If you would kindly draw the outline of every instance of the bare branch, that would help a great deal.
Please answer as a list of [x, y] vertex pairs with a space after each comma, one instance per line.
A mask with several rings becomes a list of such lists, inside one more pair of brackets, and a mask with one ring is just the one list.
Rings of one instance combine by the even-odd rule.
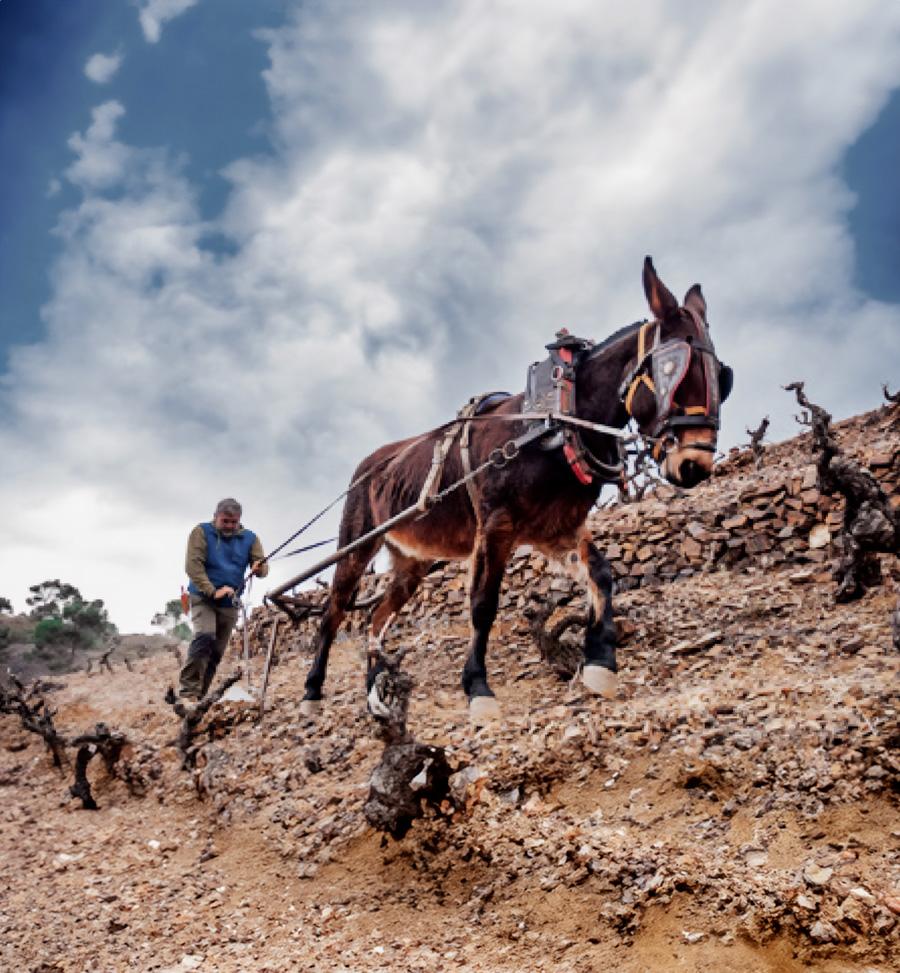
[[381, 668], [375, 677], [370, 694], [370, 709], [377, 708], [377, 735], [386, 742], [380, 761], [371, 776], [369, 793], [364, 809], [365, 818], [376, 829], [389, 833], [396, 839], [402, 838], [414, 820], [423, 814], [423, 802], [437, 809], [448, 799], [451, 770], [443, 748], [417, 743], [407, 731], [409, 701], [414, 682], [410, 675], [400, 670], [400, 664], [411, 646], [404, 646], [392, 654], [378, 648], [371, 654]]
[[758, 427], [754, 431], [747, 427], [746, 431], [750, 438], [749, 446], [753, 453], [756, 469], [760, 468], [764, 451], [762, 443], [770, 423], [768, 415], [763, 418]]
[[14, 675], [9, 674], [9, 685], [0, 684], [0, 712], [18, 715], [24, 728], [42, 737], [48, 750], [52, 755], [54, 767], [61, 768], [69, 763], [65, 750], [68, 741], [57, 731], [53, 721], [56, 712], [51, 709], [42, 695], [33, 703], [29, 702], [28, 697], [34, 697], [41, 687], [39, 682], [35, 683], [29, 692], [25, 687]]
[[569, 679], [576, 673], [583, 662], [583, 653], [581, 649], [562, 640], [562, 636], [570, 629], [585, 626], [588, 621], [587, 614], [580, 612], [567, 614], [548, 628], [549, 619], [558, 607], [551, 602], [540, 602], [534, 601], [525, 607], [524, 614], [528, 622], [530, 633], [537, 647], [542, 661], [549, 666], [560, 679]]
[[819, 490], [830, 495], [841, 494], [845, 500], [841, 539], [842, 555], [836, 570], [838, 587], [835, 597], [840, 602], [855, 600], [881, 581], [881, 568], [875, 553], [900, 553], [900, 515], [892, 507], [886, 495], [871, 472], [853, 459], [842, 455], [840, 447], [830, 431], [831, 415], [823, 408], [809, 401], [804, 392], [804, 383], [796, 382], [784, 387], [789, 391], [794, 391], [799, 404], [809, 410], [813, 452], [818, 454], [816, 460]]
[[182, 720], [179, 736], [175, 744], [182, 757], [182, 769], [188, 769], [195, 765], [198, 748], [193, 744], [193, 738], [199, 725], [210, 708], [221, 699], [225, 692], [242, 677], [242, 671], [238, 669], [225, 679], [217, 689], [209, 692], [195, 705], [191, 706], [176, 697], [174, 690], [170, 687], [165, 697], [165, 702], [172, 706], [174, 711]]

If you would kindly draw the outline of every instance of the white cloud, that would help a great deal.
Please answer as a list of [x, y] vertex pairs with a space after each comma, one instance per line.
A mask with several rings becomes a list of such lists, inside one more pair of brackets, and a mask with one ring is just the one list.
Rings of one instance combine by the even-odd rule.
[[146, 40], [150, 43], [157, 43], [160, 39], [163, 25], [169, 21], [179, 16], [197, 4], [200, 0], [138, 0], [139, 14], [139, 21]]
[[66, 172], [68, 179], [86, 191], [100, 190], [111, 187], [122, 180], [127, 166], [134, 154], [132, 150], [112, 138], [114, 130], [125, 109], [118, 101], [109, 101], [98, 106], [92, 113], [92, 122], [84, 135], [75, 132], [67, 143], [76, 155], [76, 160]]
[[105, 55], [107, 54], [98, 53], [91, 56], [85, 64], [84, 73], [91, 80], [99, 84], [106, 84], [113, 78], [120, 68], [122, 61], [122, 54]]
[[[638, 18], [618, 5], [455, 3], [432, 9], [400, 1], [375, 5], [299, 5], [289, 26], [265, 32], [276, 133], [271, 157], [234, 160], [228, 209], [215, 225], [204, 224], [177, 156], [126, 145], [117, 134], [124, 107], [113, 100], [97, 107], [88, 129], [69, 140], [75, 158], [65, 175], [84, 195], [58, 227], [63, 250], [45, 316], [49, 340], [16, 353], [1, 392], [8, 410], [0, 425], [0, 451], [11, 475], [0, 488], [3, 508], [18, 511], [6, 544], [0, 591], [21, 605], [26, 584], [58, 576], [109, 602], [113, 619], [126, 628], [140, 627], [179, 590], [186, 533], [224, 494], [245, 502], [247, 521], [271, 548], [344, 487], [357, 460], [376, 445], [443, 421], [475, 391], [522, 386], [525, 369], [560, 324], [598, 338], [645, 313], [639, 269], [647, 251], [676, 294], [702, 281], [720, 353], [737, 367], [736, 392], [724, 413], [726, 447], [769, 412], [776, 437], [792, 434], [793, 405], [780, 384], [805, 377], [809, 394], [839, 417], [877, 404], [900, 314], [854, 290], [847, 215], [853, 201], [838, 176], [840, 160], [900, 81], [900, 7], [888, 2], [719, 5], [645, 3]], [[158, 26], [177, 5], [146, 4]], [[227, 253], [212, 250], [206, 241], [216, 232], [229, 238]], [[336, 515], [314, 537], [328, 536]]]

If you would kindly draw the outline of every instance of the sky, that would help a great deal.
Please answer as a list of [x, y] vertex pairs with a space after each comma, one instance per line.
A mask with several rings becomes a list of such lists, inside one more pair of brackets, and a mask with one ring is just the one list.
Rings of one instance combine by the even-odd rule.
[[[559, 327], [598, 339], [647, 314], [640, 278], [645, 253], [677, 296], [701, 282], [719, 355], [735, 368], [735, 392], [723, 410], [722, 448], [748, 441], [745, 429], [769, 414], [773, 441], [795, 434], [794, 407], [782, 384], [805, 379], [808, 395], [840, 419], [881, 404], [881, 384], [900, 385], [900, 5], [893, 0], [754, 0], [722, 5], [699, 0], [515, 0], [356, 0], [0, 0], [0, 504], [6, 515], [0, 557], [0, 593], [24, 611], [28, 586], [57, 577], [104, 601], [120, 631], [148, 631], [151, 617], [180, 592], [186, 535], [226, 495], [243, 501], [245, 522], [271, 550], [344, 489], [358, 460], [377, 446], [444, 422], [475, 392], [522, 389], [526, 369]], [[250, 602], [310, 562], [276, 561], [268, 583], [255, 583]], [[337, 509], [302, 537], [311, 542], [333, 535]]]

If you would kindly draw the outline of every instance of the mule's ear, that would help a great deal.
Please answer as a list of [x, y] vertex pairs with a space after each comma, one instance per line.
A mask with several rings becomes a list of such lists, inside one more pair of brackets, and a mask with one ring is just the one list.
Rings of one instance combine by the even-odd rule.
[[691, 309], [697, 313], [701, 321], [706, 321], [706, 314], [707, 306], [699, 284], [693, 284], [686, 294], [683, 302], [685, 307]]
[[646, 256], [643, 271], [643, 284], [648, 304], [656, 319], [661, 320], [678, 312], [679, 306], [675, 297], [662, 282], [657, 275], [650, 256]]

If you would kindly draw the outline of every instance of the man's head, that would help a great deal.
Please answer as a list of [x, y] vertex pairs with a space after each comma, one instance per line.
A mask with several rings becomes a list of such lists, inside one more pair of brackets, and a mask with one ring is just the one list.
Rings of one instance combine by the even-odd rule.
[[226, 536], [234, 535], [240, 528], [240, 520], [242, 512], [241, 504], [233, 498], [225, 498], [218, 503], [215, 510], [213, 524], [217, 531]]

